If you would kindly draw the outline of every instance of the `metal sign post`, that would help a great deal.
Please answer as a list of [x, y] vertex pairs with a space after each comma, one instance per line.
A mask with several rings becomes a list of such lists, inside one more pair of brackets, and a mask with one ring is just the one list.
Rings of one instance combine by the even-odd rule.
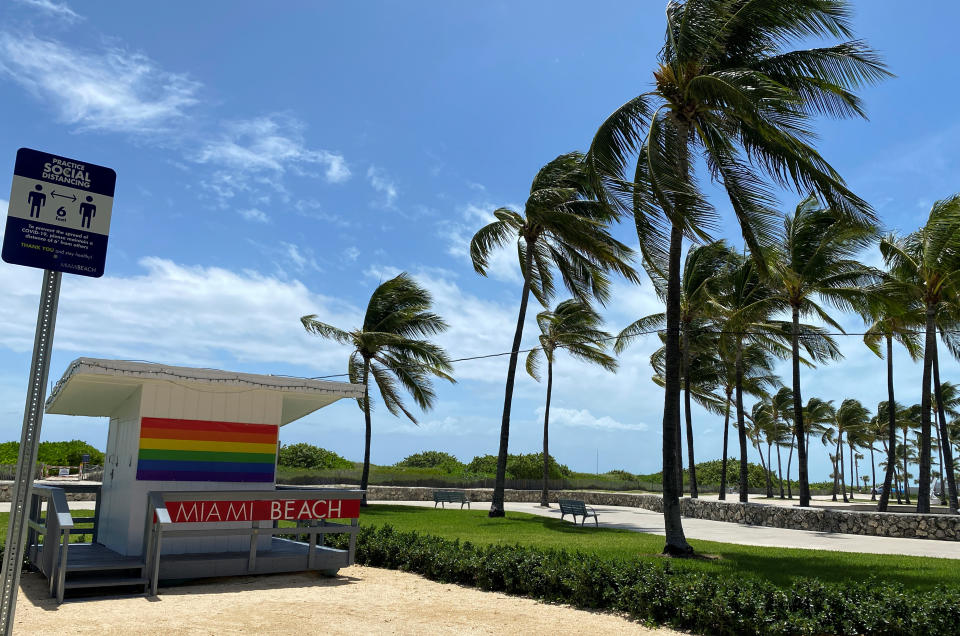
[[2, 249], [2, 259], [8, 263], [44, 269], [44, 273], [15, 480], [0, 582], [0, 624], [5, 635], [11, 635], [28, 525], [28, 506], [37, 458], [62, 272], [94, 277], [103, 276], [116, 177], [112, 169], [23, 147], [17, 153]]
[[61, 278], [61, 272], [45, 270], [36, 328], [35, 341], [26, 400], [22, 433], [16, 470], [2, 570], [2, 595], [0, 599], [0, 620], [5, 635], [11, 634], [24, 550], [27, 536], [27, 509], [37, 457], [52, 345], [54, 333]]

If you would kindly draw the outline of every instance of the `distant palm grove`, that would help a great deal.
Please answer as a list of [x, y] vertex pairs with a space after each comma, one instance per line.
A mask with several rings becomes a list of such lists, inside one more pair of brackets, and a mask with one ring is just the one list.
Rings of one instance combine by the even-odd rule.
[[[810, 452], [826, 452], [832, 466], [833, 494], [847, 499], [862, 482], [883, 512], [894, 498], [926, 514], [937, 497], [956, 515], [957, 496], [953, 454], [960, 451], [960, 389], [940, 377], [938, 340], [948, 356], [960, 356], [960, 195], [941, 193], [922, 226], [909, 233], [890, 232], [815, 147], [817, 118], [866, 118], [858, 90], [892, 76], [876, 52], [854, 34], [847, 0], [688, 0], [668, 3], [663, 47], [650, 63], [652, 83], [602, 119], [585, 152], [568, 152], [546, 163], [534, 177], [522, 209], [501, 208], [473, 237], [469, 250], [475, 271], [484, 276], [497, 249], [516, 250], [523, 279], [507, 369], [490, 517], [503, 516], [513, 392], [531, 296], [544, 309], [536, 315], [540, 345], [526, 358], [526, 372], [546, 382], [542, 461], [542, 505], [548, 505], [549, 423], [553, 367], [562, 351], [616, 373], [617, 355], [639, 338], [659, 338], [662, 347], [651, 356], [653, 381], [663, 388], [662, 475], [667, 555], [691, 555], [683, 530], [678, 497], [698, 497], [697, 454], [693, 402], [723, 421], [723, 446], [705, 451], [720, 458], [720, 498], [734, 488], [740, 501], [748, 501], [750, 447], [760, 453], [768, 494], [810, 505]], [[447, 327], [431, 310], [430, 294], [404, 273], [374, 291], [363, 326], [347, 332], [305, 316], [302, 324], [310, 332], [354, 348], [349, 360], [350, 379], [377, 387], [388, 411], [414, 419], [399, 397], [405, 391], [425, 410], [434, 403], [431, 377], [453, 380], [450, 356], [429, 339]], [[856, 336], [878, 356], [876, 379], [886, 378], [887, 400], [866, 406], [851, 396], [813, 396], [803, 393], [806, 370], [840, 361], [838, 337]], [[597, 309], [617, 300], [611, 293], [612, 276], [653, 285], [665, 308], [607, 334]], [[902, 347], [923, 366], [922, 383], [907, 395], [894, 395], [893, 347]], [[631, 247], [613, 238], [613, 225], [626, 222], [636, 229], [637, 244]], [[372, 398], [359, 401], [367, 421], [363, 486], [368, 474]], [[723, 211], [732, 213], [739, 236], [717, 236]], [[864, 328], [846, 334], [843, 317], [857, 316]], [[725, 196], [713, 201], [702, 187], [713, 182]], [[777, 361], [789, 361], [789, 378], [776, 376]], [[795, 49], [793, 45], [817, 39], [822, 47]]]

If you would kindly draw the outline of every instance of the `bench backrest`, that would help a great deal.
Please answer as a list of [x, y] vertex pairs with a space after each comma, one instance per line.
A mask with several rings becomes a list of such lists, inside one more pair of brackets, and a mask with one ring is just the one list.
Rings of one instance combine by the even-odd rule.
[[465, 493], [458, 491], [434, 491], [433, 496], [435, 501], [445, 501], [449, 502], [458, 501], [465, 501], [466, 499]]
[[584, 501], [561, 499], [559, 503], [562, 513], [571, 513], [579, 515], [584, 515], [586, 512]]

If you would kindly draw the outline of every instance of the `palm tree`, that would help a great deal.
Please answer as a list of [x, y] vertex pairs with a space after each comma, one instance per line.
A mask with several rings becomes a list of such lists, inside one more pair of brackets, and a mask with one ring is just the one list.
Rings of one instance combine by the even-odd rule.
[[[712, 302], [714, 314], [721, 327], [719, 350], [734, 352], [736, 387], [740, 387], [742, 376], [742, 353], [748, 343], [763, 347], [777, 357], [784, 358], [790, 355], [790, 350], [785, 344], [793, 329], [800, 329], [801, 335], [800, 342], [809, 356], [816, 362], [837, 357], [838, 351], [835, 342], [823, 329], [803, 323], [794, 326], [789, 323], [771, 319], [771, 315], [781, 308], [781, 301], [773, 288], [764, 283], [756, 260], [745, 256], [733, 255], [724, 276], [720, 294]], [[748, 499], [746, 486], [747, 482], [746, 434], [741, 388], [736, 388], [737, 427], [739, 432], [740, 456], [740, 501], [745, 503]], [[798, 358], [799, 363], [811, 365], [805, 358]]]
[[[738, 376], [737, 354], [729, 350], [730, 342], [718, 340], [714, 365], [719, 369], [719, 378], [718, 389], [722, 390], [722, 396], [714, 394], [715, 399], [724, 403], [724, 425], [719, 500], [726, 500], [728, 457], [728, 442], [731, 404], [733, 395], [739, 383], [742, 393], [760, 398], [769, 389], [780, 383], [780, 378], [773, 373], [774, 362], [771, 353], [758, 344], [745, 344], [740, 351], [739, 364], [740, 375]], [[728, 345], [725, 349], [721, 344]]]
[[[896, 404], [894, 392], [893, 369], [893, 341], [895, 340], [903, 346], [914, 361], [918, 360], [920, 356], [919, 336], [915, 330], [921, 319], [918, 304], [894, 296], [888, 285], [881, 284], [867, 292], [864, 308], [861, 313], [869, 324], [863, 337], [865, 345], [879, 357], [883, 358], [884, 354], [880, 348], [881, 338], [885, 343], [885, 353], [887, 361], [887, 388], [888, 398], [886, 404]], [[884, 481], [878, 506], [879, 513], [887, 511], [891, 486], [896, 466], [896, 408], [885, 410], [887, 417], [887, 460]], [[888, 278], [891, 274], [885, 273], [884, 278]]]
[[[751, 424], [748, 428], [747, 435], [754, 445], [760, 457], [761, 464], [766, 476], [766, 498], [773, 498], [772, 467], [771, 455], [773, 446], [778, 442], [781, 431], [777, 417], [767, 396], [754, 404], [748, 417]], [[767, 446], [767, 454], [765, 461], [760, 441], [765, 441]]]
[[385, 406], [394, 417], [402, 414], [416, 424], [417, 420], [401, 400], [401, 389], [406, 391], [423, 411], [432, 408], [435, 398], [430, 376], [440, 377], [454, 383], [450, 361], [446, 351], [426, 338], [444, 332], [448, 326], [443, 319], [431, 311], [432, 299], [428, 291], [421, 287], [406, 273], [401, 274], [382, 283], [375, 289], [369, 301], [362, 326], [349, 332], [320, 321], [312, 314], [301, 317], [301, 323], [308, 332], [353, 348], [348, 361], [349, 381], [364, 384], [364, 397], [357, 400], [365, 419], [364, 460], [360, 486], [364, 493], [361, 505], [366, 505], [366, 491], [369, 477], [371, 434], [371, 402], [369, 382], [371, 374]]
[[[654, 76], [656, 88], [634, 98], [613, 112], [597, 131], [588, 154], [590, 166], [622, 210], [633, 214], [646, 266], [662, 272], [665, 265], [667, 350], [663, 426], [665, 553], [684, 555], [692, 553], [683, 533], [674, 463], [680, 395], [680, 265], [683, 237], [701, 240], [717, 215], [701, 191], [694, 170], [698, 153], [708, 168], [710, 177], [723, 184], [749, 249], [758, 257], [775, 213], [773, 192], [763, 176], [775, 184], [818, 193], [830, 206], [859, 218], [872, 216], [868, 205], [848, 190], [839, 175], [809, 144], [812, 134], [807, 124], [816, 116], [863, 117], [865, 112], [853, 90], [889, 75], [876, 55], [863, 42], [851, 40], [830, 47], [790, 51], [789, 45], [812, 36], [853, 39], [847, 4], [842, 0], [799, 4], [772, 0], [732, 0], [728, 2], [671, 1], [667, 6], [667, 35]], [[638, 159], [630, 176], [624, 175], [634, 155]]]
[[[691, 497], [698, 498], [691, 407], [691, 379], [689, 369], [700, 351], [691, 346], [691, 339], [697, 337], [701, 329], [708, 327], [710, 316], [710, 296], [715, 290], [720, 273], [728, 260], [730, 251], [725, 242], [719, 241], [689, 249], [685, 259], [680, 283], [681, 377], [683, 382], [684, 404]], [[637, 336], [648, 333], [653, 326], [662, 327], [665, 317], [663, 312], [639, 319], [624, 329], [617, 339], [618, 352]], [[650, 275], [656, 289], [662, 298], [668, 285], [658, 270], [650, 269]], [[682, 452], [678, 443], [678, 470], [682, 476]], [[676, 433], [676, 439], [681, 440], [679, 429]], [[679, 485], [682, 491], [682, 477]]]
[[542, 311], [536, 317], [541, 333], [539, 337], [540, 347], [530, 350], [526, 360], [526, 370], [535, 380], [540, 381], [539, 369], [541, 356], [547, 360], [547, 388], [543, 435], [543, 483], [541, 495], [541, 506], [549, 507], [548, 481], [549, 471], [548, 430], [553, 378], [553, 366], [555, 353], [558, 348], [566, 349], [574, 358], [598, 365], [609, 371], [616, 371], [617, 361], [605, 351], [607, 341], [613, 337], [600, 329], [603, 320], [596, 311], [587, 304], [571, 299], [559, 303], [554, 311]]
[[890, 236], [880, 241], [881, 252], [891, 274], [885, 281], [898, 297], [903, 297], [922, 305], [925, 313], [925, 336], [921, 399], [919, 470], [918, 513], [930, 513], [931, 428], [931, 380], [933, 361], [936, 357], [937, 314], [956, 297], [960, 276], [960, 194], [934, 203], [926, 224], [915, 232], [905, 237]]
[[941, 499], [949, 505], [952, 514], [957, 514], [957, 490], [955, 478], [954, 464], [946, 415], [956, 418], [960, 413], [960, 388], [955, 384], [948, 382], [940, 383], [937, 353], [934, 350], [933, 371], [933, 379], [935, 392], [933, 397], [939, 422], [937, 429], [937, 444], [940, 454], [941, 490]]
[[794, 214], [786, 217], [772, 264], [772, 282], [784, 309], [789, 309], [793, 327], [791, 332], [794, 421], [798, 443], [798, 477], [800, 506], [809, 506], [810, 499], [801, 392], [799, 352], [801, 316], [813, 316], [843, 333], [842, 328], [816, 300], [821, 299], [841, 308], [859, 308], [864, 286], [874, 281], [875, 273], [860, 263], [857, 257], [860, 251], [875, 238], [873, 227], [859, 223], [851, 223], [832, 209], [821, 207], [812, 194], [798, 204]]
[[543, 306], [547, 306], [555, 291], [553, 269], [558, 272], [564, 285], [576, 300], [586, 303], [592, 298], [603, 304], [609, 299], [608, 270], [616, 271], [632, 282], [640, 280], [630, 265], [632, 250], [611, 236], [607, 226], [616, 216], [613, 208], [595, 199], [595, 193], [585, 173], [582, 154], [573, 152], [558, 157], [542, 168], [535, 177], [522, 214], [506, 207], [494, 211], [496, 220], [479, 230], [471, 241], [470, 252], [474, 268], [480, 275], [486, 275], [489, 259], [494, 250], [512, 241], [516, 241], [523, 280], [520, 307], [508, 365], [495, 486], [489, 516], [504, 517], [503, 501], [512, 399], [516, 369], [529, 296], [531, 292]]
[[[870, 412], [857, 399], [845, 399], [837, 410], [836, 415], [836, 421], [840, 443], [838, 447], [842, 457], [842, 450], [843, 436], [846, 435], [846, 442], [849, 449], [851, 485], [851, 499], [856, 482], [855, 448], [861, 444], [861, 436], [870, 423]], [[841, 461], [841, 476], [843, 473], [843, 465]], [[844, 500], [847, 500], [846, 493], [844, 493]]]
[[[785, 445], [789, 445], [789, 452], [787, 468], [787, 486], [792, 500], [792, 491], [790, 491], [790, 470], [796, 433], [795, 428], [785, 421], [787, 414], [792, 406], [792, 391], [786, 387], [781, 387], [776, 394], [771, 397], [770, 404], [776, 422], [775, 437], [777, 439], [778, 467], [780, 463], [780, 450]], [[779, 482], [780, 490], [780, 498], [784, 500], [783, 478], [781, 469]]]
[[921, 447], [914, 441], [920, 437], [915, 435], [912, 441], [909, 435], [911, 431], [920, 428], [922, 419], [922, 408], [920, 404], [915, 404], [908, 407], [901, 408], [897, 412], [897, 421], [902, 433], [902, 441], [898, 449], [898, 459], [902, 460], [902, 470], [901, 479], [903, 487], [905, 503], [910, 506], [910, 488], [909, 481], [914, 475], [908, 471], [910, 462], [919, 463], [919, 458], [916, 451]]

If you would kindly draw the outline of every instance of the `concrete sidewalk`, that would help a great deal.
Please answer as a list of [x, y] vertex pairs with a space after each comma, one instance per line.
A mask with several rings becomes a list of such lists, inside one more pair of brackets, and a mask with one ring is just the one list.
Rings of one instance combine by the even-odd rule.
[[[688, 518], [684, 518], [683, 525], [687, 538], [746, 545], [882, 554], [887, 554], [960, 559], [960, 541], [944, 541], [828, 533], [748, 525]], [[638, 508], [594, 505], [601, 527], [616, 528], [661, 535], [665, 534], [662, 514]], [[506, 510], [559, 518], [561, 513], [556, 505], [546, 509], [534, 503], [518, 503], [506, 502]], [[433, 501], [372, 501], [376, 504], [433, 507]], [[472, 509], [489, 510], [490, 502], [472, 502]]]

